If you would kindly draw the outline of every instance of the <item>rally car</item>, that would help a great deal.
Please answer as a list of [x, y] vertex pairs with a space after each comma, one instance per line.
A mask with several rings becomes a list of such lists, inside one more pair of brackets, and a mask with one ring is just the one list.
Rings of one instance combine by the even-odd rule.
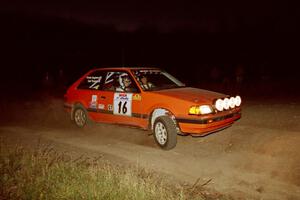
[[84, 127], [91, 121], [105, 123], [121, 124], [138, 127], [147, 130], [151, 130], [154, 136], [156, 143], [163, 149], [168, 150], [174, 148], [177, 143], [177, 135], [184, 135], [203, 136], [223, 129], [228, 127], [241, 117], [241, 97], [237, 95], [232, 96], [201, 89], [189, 87], [165, 71], [158, 68], [100, 68], [91, 70], [70, 86], [65, 95], [65, 109], [70, 113], [70, 117], [78, 127]]

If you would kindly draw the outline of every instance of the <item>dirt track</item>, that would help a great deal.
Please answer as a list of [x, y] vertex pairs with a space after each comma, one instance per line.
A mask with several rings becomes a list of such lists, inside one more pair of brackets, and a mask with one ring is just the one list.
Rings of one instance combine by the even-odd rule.
[[198, 179], [200, 184], [210, 181], [205, 187], [213, 189], [225, 194], [230, 194], [236, 199], [300, 199], [300, 104], [295, 100], [288, 100], [275, 103], [271, 101], [247, 101], [243, 107], [243, 114], [242, 119], [229, 128], [217, 133], [202, 137], [178, 136], [178, 143], [176, 148], [170, 151], [163, 151], [156, 146], [152, 136], [148, 136], [149, 132], [137, 129], [101, 124], [94, 124], [83, 130], [76, 128], [68, 119], [62, 108], [62, 102], [59, 98], [46, 101], [28, 101], [24, 104], [10, 103], [9, 107], [2, 103], [0, 109], [6, 117], [1, 120], [0, 136], [13, 143], [21, 142], [27, 145], [35, 145], [39, 139], [55, 146], [62, 151], [91, 156], [101, 156], [105, 159], [120, 165], [138, 165], [147, 169], [166, 175], [176, 184], [177, 181], [186, 182], [192, 184]]

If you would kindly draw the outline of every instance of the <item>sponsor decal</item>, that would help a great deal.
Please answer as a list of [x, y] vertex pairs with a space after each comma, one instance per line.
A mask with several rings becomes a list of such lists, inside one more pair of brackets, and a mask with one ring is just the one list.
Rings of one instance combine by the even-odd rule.
[[115, 72], [108, 72], [105, 79], [105, 84], [107, 84], [113, 81], [113, 76]]
[[105, 105], [103, 104], [98, 104], [98, 109], [105, 109]]
[[95, 108], [96, 110], [97, 106], [97, 95], [92, 95], [92, 99], [90, 103], [90, 107], [89, 105], [90, 108]]
[[90, 83], [90, 84], [89, 88], [94, 89], [98, 89], [100, 85], [100, 82], [102, 78], [102, 76], [97, 76], [99, 77], [95, 76], [87, 76], [86, 78], [88, 83]]
[[108, 107], [107, 105], [109, 111], [113, 111], [113, 105], [109, 104], [108, 103]]
[[132, 98], [134, 100], [141, 101], [141, 95], [139, 94], [134, 94]]
[[162, 70], [151, 69], [149, 70], [139, 70], [140, 73], [151, 73], [149, 74], [156, 73], [160, 73], [161, 71]]
[[127, 93], [118, 93], [118, 96], [123, 98], [127, 97]]

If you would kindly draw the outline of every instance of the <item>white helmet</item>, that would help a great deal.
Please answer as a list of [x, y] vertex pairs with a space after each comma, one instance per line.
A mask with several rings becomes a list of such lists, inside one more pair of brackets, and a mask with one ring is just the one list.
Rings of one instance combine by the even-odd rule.
[[129, 81], [131, 84], [131, 81], [128, 74], [126, 73], [121, 73], [123, 74], [119, 75], [119, 83], [121, 88], [124, 89], [125, 89], [125, 87], [124, 80]]

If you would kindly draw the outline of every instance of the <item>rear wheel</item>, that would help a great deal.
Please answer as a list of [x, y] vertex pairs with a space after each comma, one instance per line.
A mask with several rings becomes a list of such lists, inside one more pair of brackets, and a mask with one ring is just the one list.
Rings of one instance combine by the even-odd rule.
[[173, 121], [170, 117], [166, 116], [161, 116], [156, 119], [154, 124], [153, 131], [154, 138], [156, 142], [162, 149], [169, 150], [175, 147], [177, 143], [177, 132], [175, 123]]
[[87, 125], [88, 121], [88, 117], [87, 112], [83, 106], [79, 105], [78, 105], [76, 106], [75, 106], [73, 115], [74, 123], [75, 123], [77, 127], [82, 128]]

